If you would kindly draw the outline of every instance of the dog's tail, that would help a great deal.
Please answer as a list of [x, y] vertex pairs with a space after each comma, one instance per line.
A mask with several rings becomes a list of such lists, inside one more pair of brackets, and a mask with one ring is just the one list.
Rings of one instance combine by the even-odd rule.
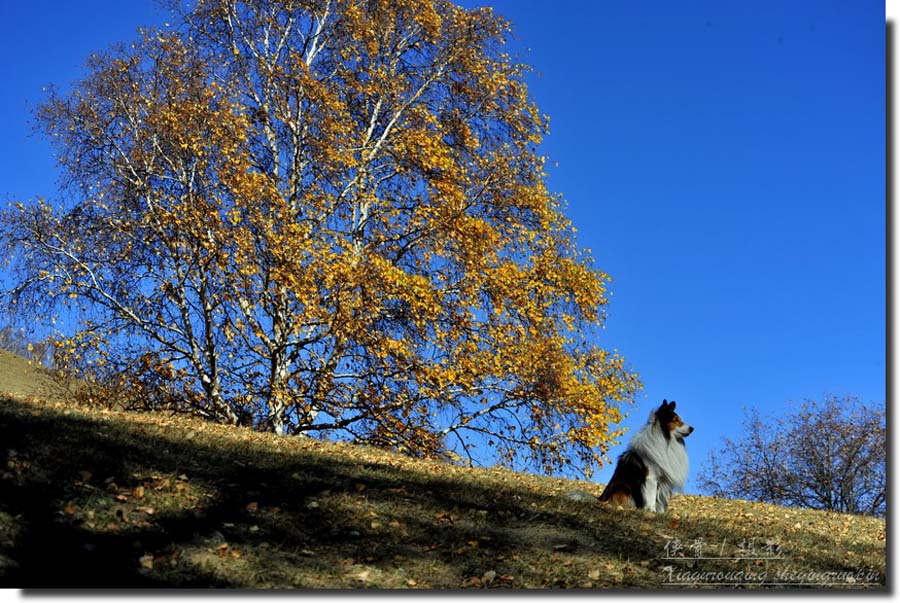
[[565, 496], [570, 500], [578, 502], [594, 502], [598, 499], [596, 496], [587, 492], [581, 491], [569, 491]]

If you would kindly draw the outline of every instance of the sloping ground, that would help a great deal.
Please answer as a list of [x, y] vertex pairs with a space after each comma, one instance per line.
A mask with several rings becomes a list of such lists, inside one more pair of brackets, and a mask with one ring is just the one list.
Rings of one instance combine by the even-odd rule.
[[675, 497], [667, 516], [615, 509], [568, 495], [575, 490], [599, 494], [598, 484], [532, 476], [499, 469], [477, 470], [418, 460], [374, 449], [263, 434], [184, 418], [71, 408], [61, 404], [0, 397], [0, 587], [454, 588], [529, 588], [542, 587], [671, 589], [741, 587], [885, 588], [885, 525], [882, 520], [691, 496]]
[[41, 395], [46, 394], [48, 389], [54, 387], [54, 383], [46, 369], [17, 355], [4, 350], [0, 349], [0, 393], [6, 393], [20, 396]]

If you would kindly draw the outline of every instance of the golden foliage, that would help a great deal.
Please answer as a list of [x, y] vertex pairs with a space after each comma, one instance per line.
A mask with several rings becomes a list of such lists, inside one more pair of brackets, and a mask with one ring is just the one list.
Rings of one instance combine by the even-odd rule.
[[232, 1], [205, 0], [194, 3], [181, 30], [148, 31], [130, 47], [92, 58], [88, 75], [69, 96], [51, 95], [38, 116], [57, 145], [63, 170], [81, 194], [72, 210], [41, 205], [11, 211], [4, 219], [13, 247], [22, 252], [23, 292], [77, 296], [103, 317], [91, 323], [90, 332], [104, 335], [105, 361], [133, 368], [135, 358], [149, 358], [142, 371], [202, 415], [233, 423], [246, 422], [277, 431], [333, 432], [422, 455], [469, 455], [485, 441], [508, 463], [523, 453], [549, 471], [570, 464], [588, 467], [603, 459], [621, 410], [640, 385], [621, 357], [598, 348], [596, 328], [603, 324], [608, 276], [594, 268], [590, 256], [576, 248], [562, 200], [545, 189], [544, 159], [535, 153], [547, 124], [526, 92], [526, 68], [502, 51], [510, 25], [487, 9], [465, 9], [448, 2], [422, 0]]

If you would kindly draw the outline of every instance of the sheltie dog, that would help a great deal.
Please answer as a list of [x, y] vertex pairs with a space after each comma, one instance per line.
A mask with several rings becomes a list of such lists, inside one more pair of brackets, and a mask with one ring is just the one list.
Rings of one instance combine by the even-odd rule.
[[669, 499], [674, 489], [683, 489], [687, 478], [688, 462], [684, 438], [693, 432], [694, 428], [684, 423], [675, 411], [675, 401], [669, 402], [665, 400], [659, 408], [651, 412], [647, 423], [632, 439], [626, 451], [619, 458], [612, 478], [599, 498], [600, 502], [611, 502], [626, 507], [635, 507], [663, 514], [667, 509]]

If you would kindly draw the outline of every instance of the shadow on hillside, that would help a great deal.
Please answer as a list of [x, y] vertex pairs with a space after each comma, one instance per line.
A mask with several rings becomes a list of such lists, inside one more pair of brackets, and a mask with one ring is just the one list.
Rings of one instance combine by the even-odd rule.
[[[592, 578], [604, 585], [607, 569], [618, 585], [658, 588], [661, 578], [661, 554], [666, 541], [666, 519], [644, 513], [623, 513], [503, 485], [492, 486], [394, 467], [387, 463], [334, 459], [303, 450], [287, 455], [235, 446], [176, 441], [147, 434], [135, 424], [102, 422], [49, 410], [34, 414], [30, 405], [0, 400], [0, 440], [8, 469], [0, 483], [0, 519], [6, 514], [6, 535], [0, 520], [0, 586], [21, 588], [300, 587], [366, 586], [370, 572], [384, 575], [378, 585], [458, 587], [469, 577], [495, 571], [495, 586], [577, 586], [585, 581], [578, 564], [607, 560], [603, 576]], [[128, 492], [147, 481], [147, 473], [164, 485], [155, 496], [160, 509], [144, 522], [138, 501], [115, 499], [115, 492]], [[708, 529], [727, 538], [719, 526], [681, 524], [686, 533], [702, 533]], [[621, 565], [644, 562], [622, 576]], [[161, 478], [157, 476], [186, 476], [184, 482]], [[149, 555], [153, 567], [140, 564]], [[110, 476], [116, 485], [103, 487]], [[85, 486], [86, 471], [93, 486]], [[94, 512], [93, 523], [83, 513]]]

